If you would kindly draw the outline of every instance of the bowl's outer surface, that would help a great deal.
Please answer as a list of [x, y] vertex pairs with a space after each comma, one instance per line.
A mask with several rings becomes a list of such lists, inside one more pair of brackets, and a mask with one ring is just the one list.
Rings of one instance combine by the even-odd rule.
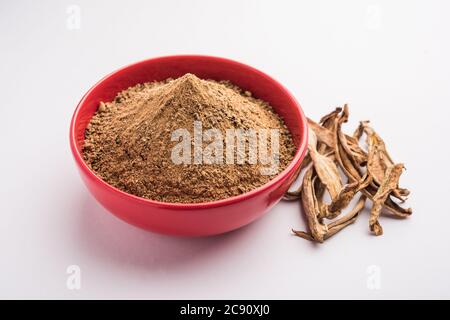
[[[71, 149], [83, 180], [94, 197], [109, 211], [130, 224], [152, 231], [168, 234], [190, 236], [202, 236], [218, 234], [236, 229], [249, 223], [261, 216], [280, 200], [295, 178], [305, 154], [308, 135], [306, 119], [297, 101], [281, 84], [265, 74], [251, 67], [228, 59], [207, 56], [183, 55], [181, 56], [170, 56], [146, 60], [120, 69], [107, 76], [91, 88], [81, 100], [73, 116], [70, 131]], [[97, 177], [84, 161], [81, 154], [85, 129], [98, 107], [100, 101], [112, 101], [118, 92], [139, 83], [179, 77], [187, 73], [192, 73], [203, 79], [228, 80], [246, 90], [250, 91], [257, 97], [270, 103], [276, 112], [281, 115], [292, 134], [298, 150], [292, 163], [279, 175], [263, 186], [248, 193], [223, 200], [213, 202], [196, 204], [180, 204], [164, 203], [140, 198], [118, 190]]]

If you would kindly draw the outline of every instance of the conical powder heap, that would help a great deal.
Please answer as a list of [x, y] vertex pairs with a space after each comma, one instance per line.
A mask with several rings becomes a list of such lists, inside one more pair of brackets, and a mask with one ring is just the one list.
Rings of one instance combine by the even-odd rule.
[[[110, 184], [128, 193], [154, 200], [166, 202], [189, 203], [205, 202], [223, 199], [250, 191], [265, 184], [288, 165], [294, 156], [295, 148], [290, 134], [283, 122], [266, 102], [253, 98], [249, 92], [245, 92], [228, 82], [218, 82], [211, 80], [202, 80], [191, 74], [187, 74], [177, 79], [140, 84], [119, 93], [113, 102], [100, 103], [99, 109], [90, 122], [86, 130], [85, 144], [83, 148], [84, 159], [97, 175]], [[265, 129], [279, 129], [279, 164], [276, 172], [271, 175], [261, 174], [261, 168], [269, 166], [260, 163], [226, 164], [225, 154], [223, 163], [205, 164], [196, 164], [194, 160], [189, 163], [176, 164], [173, 160], [173, 149], [181, 140], [172, 141], [172, 134], [182, 128], [194, 138], [194, 124], [200, 124], [203, 132], [209, 129], [219, 129], [224, 138], [228, 129], [254, 130]], [[201, 147], [207, 146], [210, 142], [202, 141]], [[192, 148], [192, 160], [196, 149]]]

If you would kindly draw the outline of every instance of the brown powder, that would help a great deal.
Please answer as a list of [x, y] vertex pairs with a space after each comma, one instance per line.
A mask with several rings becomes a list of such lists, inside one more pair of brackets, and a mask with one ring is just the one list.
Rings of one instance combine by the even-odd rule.
[[[288, 165], [294, 156], [295, 148], [290, 133], [283, 122], [266, 102], [253, 98], [250, 92], [244, 91], [228, 82], [224, 81], [202, 80], [191, 74], [187, 74], [177, 79], [140, 84], [119, 93], [113, 102], [101, 102], [98, 110], [87, 127], [83, 152], [85, 161], [104, 181], [128, 193], [146, 198], [165, 202], [196, 203], [223, 199], [250, 191], [265, 184]], [[269, 166], [247, 160], [241, 164], [215, 163], [211, 164], [175, 164], [171, 157], [174, 148], [180, 141], [172, 141], [172, 133], [178, 129], [186, 129], [193, 138], [195, 120], [201, 122], [203, 131], [214, 128], [220, 130], [224, 138], [227, 129], [279, 129], [279, 165], [276, 173], [272, 175], [261, 175], [261, 168]], [[203, 141], [201, 145], [205, 148], [210, 142]], [[271, 139], [268, 142], [270, 152]]]

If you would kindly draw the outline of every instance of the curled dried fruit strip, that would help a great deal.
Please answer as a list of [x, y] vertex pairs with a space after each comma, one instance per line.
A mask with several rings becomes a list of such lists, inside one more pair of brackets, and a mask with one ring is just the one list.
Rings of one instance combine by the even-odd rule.
[[339, 171], [334, 161], [329, 157], [322, 155], [313, 147], [309, 145], [308, 149], [310, 153], [315, 169], [321, 181], [326, 187], [333, 201], [338, 197], [343, 187]]
[[335, 217], [335, 214], [339, 214], [342, 209], [347, 207], [356, 194], [367, 187], [371, 181], [371, 177], [366, 175], [365, 177], [358, 182], [356, 182], [346, 185], [342, 190], [337, 199], [330, 204], [327, 209], [328, 212], [327, 217], [331, 219]]
[[367, 121], [361, 123], [363, 129], [367, 136], [368, 154], [368, 158], [367, 169], [373, 178], [375, 182], [381, 185], [383, 181], [388, 168], [392, 167], [394, 163], [392, 159], [386, 149], [385, 143], [377, 133], [369, 126]]
[[342, 115], [337, 114], [333, 120], [336, 122], [334, 126], [334, 131], [321, 126], [310, 119], [308, 119], [308, 123], [309, 127], [313, 130], [316, 135], [319, 142], [323, 142], [328, 148], [334, 149], [338, 140], [335, 139], [339, 138], [343, 148], [345, 149], [347, 153], [351, 155], [355, 162], [362, 166], [366, 165], [367, 159], [367, 153], [360, 147], [358, 143], [358, 139], [354, 137], [346, 135], [341, 131], [341, 126], [343, 122], [347, 121], [348, 115], [348, 107], [346, 106]]
[[[369, 121], [364, 121], [360, 123], [360, 126], [367, 136], [367, 143], [369, 152], [368, 157], [367, 170], [372, 176], [375, 182], [379, 185], [381, 185], [387, 172], [388, 168], [393, 166], [394, 162], [391, 157], [387, 150], [384, 142], [381, 138], [369, 125]], [[400, 188], [397, 184], [396, 189], [392, 190], [392, 195], [404, 202], [409, 194], [409, 190], [402, 188]]]
[[360, 147], [358, 143], [358, 139], [347, 135], [342, 132], [342, 125], [348, 121], [349, 115], [349, 109], [347, 103], [344, 107], [342, 112], [336, 119], [337, 125], [336, 123], [334, 135], [337, 143], [347, 154], [348, 160], [352, 163], [354, 168], [359, 172], [359, 167], [366, 165], [368, 157], [367, 153]]
[[342, 169], [350, 182], [360, 182], [363, 176], [360, 169], [359, 165], [357, 161], [355, 161], [356, 156], [353, 154], [353, 150], [356, 149], [349, 146], [343, 146], [348, 143], [349, 139], [344, 139], [345, 136], [341, 133], [342, 124], [348, 121], [349, 112], [347, 104], [345, 105], [342, 113], [337, 116], [335, 120], [336, 122], [333, 133], [334, 137], [334, 143], [333, 150], [334, 150], [336, 159]]
[[[404, 208], [400, 206], [394, 201], [389, 197], [388, 197], [383, 205], [383, 206], [387, 211], [393, 215], [398, 218], [405, 218], [409, 217], [412, 213], [412, 209], [410, 208]], [[373, 199], [376, 193], [377, 193], [378, 187], [374, 187], [373, 185], [369, 185], [366, 189], [362, 190], [362, 194], [363, 192], [369, 199], [373, 201]]]
[[369, 223], [370, 229], [374, 234], [378, 236], [383, 234], [383, 230], [378, 220], [382, 208], [389, 195], [398, 185], [399, 180], [404, 168], [404, 164], [397, 164], [388, 168], [385, 175], [384, 174], [384, 179], [379, 188], [377, 192], [373, 198], [373, 206], [371, 211]]
[[325, 226], [327, 230], [323, 233], [323, 237], [322, 242], [318, 239], [312, 234], [303, 231], [299, 231], [293, 230], [291, 231], [297, 236], [303, 238], [310, 241], [322, 243], [325, 239], [326, 240], [330, 238], [346, 227], [354, 223], [356, 220], [359, 214], [365, 207], [366, 198], [363, 194], [359, 199], [355, 206], [351, 211], [341, 218], [338, 219]]
[[319, 122], [322, 126], [329, 129], [333, 126], [334, 126], [336, 117], [337, 117], [342, 110], [342, 108], [338, 107], [337, 108], [328, 114], [322, 117]]
[[368, 158], [368, 156], [366, 152], [359, 146], [358, 141], [358, 140], [350, 136], [343, 134], [341, 130], [339, 130], [338, 133], [339, 142], [340, 142], [342, 147], [347, 153], [352, 161], [352, 162], [360, 166], [365, 166], [367, 162]]
[[[342, 108], [336, 108], [335, 110], [328, 114], [323, 117], [322, 118], [319, 123], [323, 128], [330, 131], [330, 132], [334, 132], [334, 129], [336, 125], [336, 119], [341, 111], [342, 111]], [[321, 140], [317, 148], [318, 152], [320, 153], [324, 153], [328, 151], [328, 150], [333, 148], [325, 142], [328, 140]], [[328, 143], [332, 143], [332, 141], [328, 141]], [[320, 135], [320, 131], [318, 134]], [[326, 139], [325, 137], [322, 138]]]
[[326, 128], [325, 128], [308, 118], [308, 124], [310, 129], [314, 132], [317, 137], [318, 141], [325, 143], [328, 147], [332, 148], [334, 145], [334, 136], [332, 131]]
[[[317, 178], [315, 171], [312, 166], [306, 173], [303, 182], [302, 194], [301, 198], [303, 209], [307, 218], [308, 224], [310, 230], [311, 236], [315, 241], [320, 242], [324, 242], [324, 237], [328, 230], [327, 226], [321, 223], [318, 218], [320, 210], [317, 199], [315, 193], [315, 189], [314, 185]], [[294, 231], [297, 235], [301, 236], [300, 233], [298, 234]]]
[[336, 220], [328, 225], [329, 230], [327, 234], [325, 236], [325, 240], [336, 234], [336, 233], [340, 231], [347, 226], [355, 222], [360, 212], [364, 209], [366, 200], [366, 196], [365, 195], [361, 195], [357, 203], [353, 209], [347, 214], [343, 217], [339, 219]]

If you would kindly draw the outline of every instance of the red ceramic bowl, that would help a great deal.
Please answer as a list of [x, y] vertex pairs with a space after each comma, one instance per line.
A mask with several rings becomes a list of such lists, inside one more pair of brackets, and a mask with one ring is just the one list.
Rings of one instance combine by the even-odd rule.
[[[259, 218], [278, 202], [293, 181], [305, 154], [308, 137], [307, 122], [300, 106], [293, 96], [278, 82], [264, 73], [244, 64], [223, 58], [193, 55], [181, 55], [156, 58], [143, 61], [122, 68], [105, 77], [92, 87], [79, 102], [71, 121], [70, 140], [71, 149], [82, 178], [90, 192], [107, 210], [126, 222], [151, 231], [175, 235], [194, 236], [203, 236], [219, 234], [239, 228]], [[118, 92], [139, 83], [180, 77], [186, 73], [191, 73], [205, 79], [228, 80], [271, 104], [276, 112], [283, 117], [293, 136], [297, 151], [291, 164], [281, 173], [268, 183], [250, 192], [223, 200], [205, 203], [187, 204], [166, 203], [145, 199], [123, 192], [100, 179], [85, 163], [81, 153], [86, 126], [97, 109], [100, 101], [112, 101]]]

